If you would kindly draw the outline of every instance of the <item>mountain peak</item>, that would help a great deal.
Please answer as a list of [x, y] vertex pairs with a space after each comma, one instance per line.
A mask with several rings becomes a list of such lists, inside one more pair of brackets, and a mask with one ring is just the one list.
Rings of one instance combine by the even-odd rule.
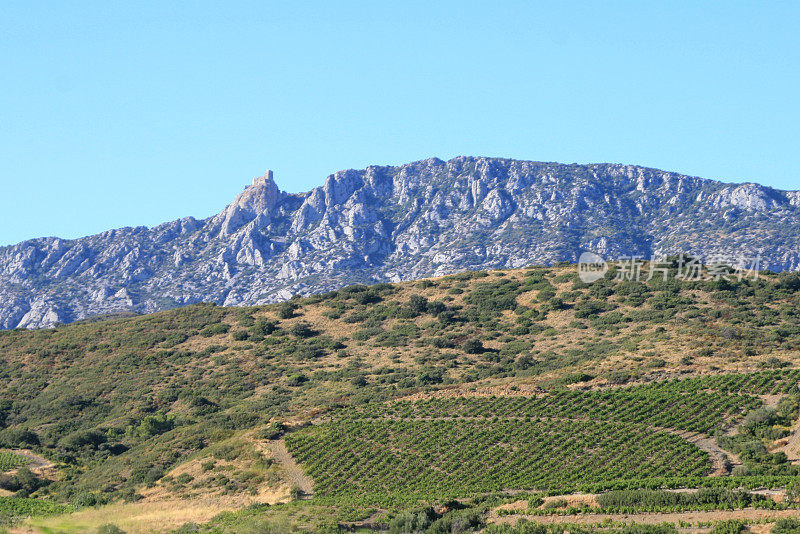
[[272, 171], [268, 170], [265, 174], [254, 178], [251, 185], [245, 187], [244, 191], [228, 206], [212, 220], [212, 230], [218, 230], [221, 235], [230, 235], [260, 215], [269, 216], [283, 195], [274, 180]]
[[255, 178], [222, 212], [202, 222], [189, 219], [155, 227], [113, 231], [76, 240], [33, 240], [0, 250], [0, 328], [49, 326], [98, 314], [133, 310], [146, 312], [202, 301], [230, 305], [259, 304], [337, 288], [347, 284], [414, 279], [469, 270], [574, 261], [582, 251], [592, 251], [610, 259], [634, 255], [643, 257], [684, 252], [709, 257], [761, 254], [762, 267], [774, 270], [800, 270], [800, 192], [774, 190], [751, 184], [728, 184], [649, 168], [617, 164], [564, 164], [481, 157], [458, 157], [446, 162], [434, 158], [397, 166], [372, 166], [366, 169], [339, 171], [307, 194], [281, 193], [270, 170]]

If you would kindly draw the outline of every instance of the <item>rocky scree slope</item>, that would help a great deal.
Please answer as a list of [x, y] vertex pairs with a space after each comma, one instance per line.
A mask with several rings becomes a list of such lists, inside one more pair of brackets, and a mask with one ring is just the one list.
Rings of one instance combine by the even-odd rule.
[[152, 227], [125, 228], [75, 240], [43, 237], [0, 249], [0, 329], [46, 327], [96, 315], [129, 311], [150, 312], [203, 301], [229, 305], [263, 304], [358, 282], [395, 281], [441, 275], [462, 270], [521, 266], [574, 260], [586, 249], [611, 257], [687, 252], [709, 256], [761, 252], [764, 267], [776, 270], [800, 269], [800, 192], [776, 190], [756, 184], [729, 184], [642, 167], [613, 164], [560, 164], [477, 157], [458, 157], [446, 162], [435, 158], [399, 166], [371, 166], [363, 170], [343, 170], [328, 177], [323, 185], [307, 193], [291, 194], [279, 190], [270, 172], [254, 180], [237, 199], [217, 215], [201, 221], [190, 217]]

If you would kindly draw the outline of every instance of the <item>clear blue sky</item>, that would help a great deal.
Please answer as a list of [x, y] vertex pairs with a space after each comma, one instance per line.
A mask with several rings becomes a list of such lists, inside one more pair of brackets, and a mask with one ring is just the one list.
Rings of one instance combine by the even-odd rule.
[[120, 226], [151, 225], [184, 216], [208, 217], [233, 199], [250, 179], [271, 167], [282, 189], [295, 193], [319, 185], [330, 172], [374, 164], [397, 164], [433, 156], [480, 155], [563, 162], [619, 162], [645, 165], [728, 181], [754, 181], [780, 188], [799, 188], [800, 3], [796, 2], [350, 2], [59, 2], [7, 1], [0, 16], [0, 245], [40, 236], [77, 237]]

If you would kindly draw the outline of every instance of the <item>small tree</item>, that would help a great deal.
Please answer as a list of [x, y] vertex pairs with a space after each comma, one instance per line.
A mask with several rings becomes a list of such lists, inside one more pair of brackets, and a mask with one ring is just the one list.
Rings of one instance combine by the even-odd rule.
[[150, 415], [145, 417], [138, 426], [135, 432], [139, 437], [146, 438], [162, 434], [174, 428], [175, 424], [174, 418], [168, 416], [164, 413], [157, 415]]
[[301, 499], [304, 494], [304, 492], [299, 487], [295, 486], [293, 486], [290, 491], [290, 496], [291, 500], [295, 501]]

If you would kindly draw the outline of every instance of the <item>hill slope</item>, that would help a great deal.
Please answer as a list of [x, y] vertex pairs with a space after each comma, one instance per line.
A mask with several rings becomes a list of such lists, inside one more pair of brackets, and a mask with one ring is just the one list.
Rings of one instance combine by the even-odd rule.
[[[0, 332], [0, 448], [52, 461], [50, 471], [21, 479], [0, 473], [0, 486], [36, 499], [0, 502], [6, 508], [57, 510], [111, 503], [113, 512], [88, 508], [53, 524], [97, 525], [96, 521], [121, 518], [145, 532], [210, 520], [217, 512], [255, 506], [223, 520], [223, 531], [240, 532], [257, 511], [352, 525], [370, 518], [383, 526], [403, 510], [459, 499], [466, 506], [485, 506], [478, 496], [498, 491], [513, 502], [524, 491], [558, 492], [673, 487], [781, 487], [798, 474], [797, 450], [778, 455], [798, 416], [800, 278], [795, 272], [743, 280], [622, 282], [609, 277], [587, 286], [578, 279], [575, 265], [463, 274], [413, 282], [348, 287], [330, 293], [259, 307], [227, 308], [204, 304], [135, 317], [75, 323], [50, 330]], [[716, 492], [716, 504], [685, 499], [684, 507], [725, 506], [731, 500], [764, 498]], [[300, 498], [294, 504], [258, 508], [292, 498]]]
[[157, 412], [186, 414], [236, 428], [257, 426], [273, 417], [293, 417], [339, 404], [373, 401], [430, 388], [515, 377], [524, 379], [529, 391], [538, 391], [546, 381], [569, 372], [589, 373], [581, 381], [620, 383], [668, 373], [726, 370], [757, 370], [776, 362], [792, 363], [800, 347], [797, 275], [788, 275], [736, 282], [687, 282], [651, 280], [650, 284], [604, 280], [587, 286], [578, 280], [574, 266], [491, 272], [468, 272], [420, 282], [349, 287], [314, 297], [261, 307], [235, 308], [199, 305], [138, 317], [72, 324], [51, 330], [10, 331], [0, 334], [0, 397], [8, 401], [2, 420], [9, 427], [35, 429], [43, 442], [55, 445], [72, 432], [96, 427], [124, 429]]
[[281, 193], [269, 174], [256, 180], [220, 214], [205, 220], [186, 218], [151, 228], [126, 228], [72, 241], [46, 237], [0, 249], [0, 328], [53, 326], [98, 314], [132, 311], [151, 312], [198, 302], [213, 302], [226, 305], [249, 305], [280, 301], [296, 294], [316, 293], [356, 283], [406, 280], [446, 274], [466, 269], [504, 268], [575, 260], [583, 250], [592, 250], [610, 257], [684, 252], [707, 256], [762, 253], [765, 268], [794, 271], [800, 267], [800, 192], [775, 190], [755, 184], [733, 185], [641, 167], [609, 164], [569, 165], [486, 158], [461, 157], [445, 162], [434, 158], [401, 166], [342, 171], [328, 177], [324, 185], [304, 194]]

